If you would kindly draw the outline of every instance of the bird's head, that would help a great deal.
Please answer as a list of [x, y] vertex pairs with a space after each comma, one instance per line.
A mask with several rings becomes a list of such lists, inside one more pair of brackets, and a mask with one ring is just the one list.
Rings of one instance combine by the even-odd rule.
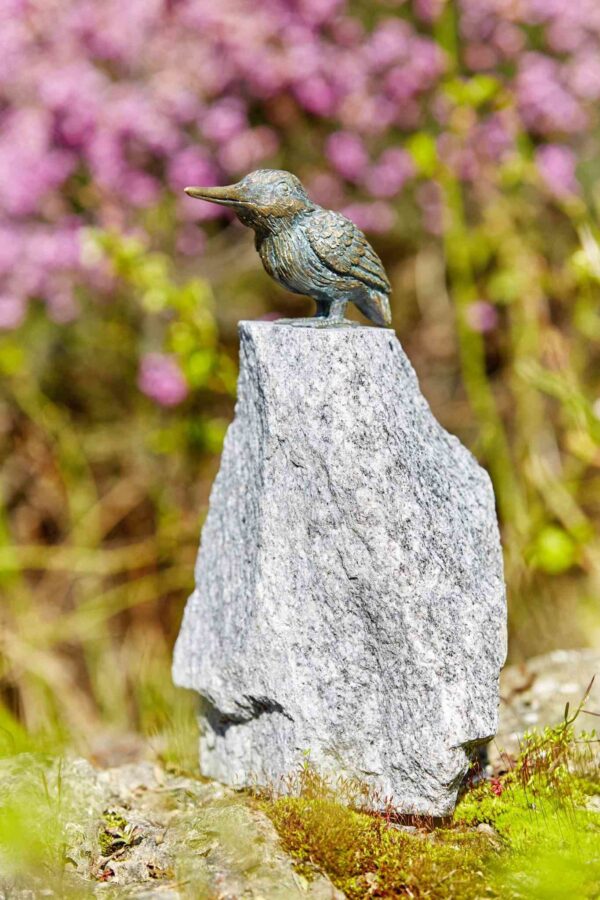
[[242, 223], [259, 231], [275, 230], [285, 219], [290, 219], [313, 206], [300, 180], [292, 173], [282, 170], [259, 169], [250, 173], [236, 184], [220, 187], [185, 187], [185, 193], [192, 197], [231, 207]]

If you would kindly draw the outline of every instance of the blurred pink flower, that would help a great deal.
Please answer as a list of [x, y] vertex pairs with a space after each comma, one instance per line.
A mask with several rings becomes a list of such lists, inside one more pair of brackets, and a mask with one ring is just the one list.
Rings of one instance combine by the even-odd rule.
[[486, 301], [480, 300], [469, 304], [466, 310], [466, 319], [472, 330], [482, 333], [487, 333], [494, 330], [497, 326], [498, 322], [498, 314], [496, 308], [490, 303]]
[[405, 21], [398, 19], [386, 19], [378, 25], [366, 42], [365, 53], [369, 64], [373, 71], [379, 71], [405, 59], [409, 51], [411, 38], [413, 33], [411, 26]]
[[418, 186], [416, 193], [416, 198], [421, 210], [423, 218], [423, 225], [428, 232], [433, 235], [442, 235], [444, 227], [444, 210], [441, 190], [438, 184], [433, 181], [427, 181]]
[[498, 61], [498, 54], [491, 45], [482, 43], [471, 43], [466, 46], [464, 52], [465, 60], [469, 68], [475, 71], [481, 71], [493, 68]]
[[18, 327], [24, 319], [26, 310], [24, 299], [21, 297], [6, 295], [0, 295], [0, 330], [9, 330]]
[[47, 272], [73, 269], [79, 266], [81, 255], [81, 235], [80, 228], [81, 224], [76, 218], [71, 221], [56, 222], [54, 226], [39, 225], [34, 228], [28, 229], [27, 237], [25, 242], [28, 259], [32, 259]]
[[12, 225], [8, 224], [4, 224], [0, 225], [0, 276], [5, 276], [14, 270], [20, 258], [22, 258], [24, 242], [23, 233], [23, 228], [16, 228], [13, 222]]
[[310, 112], [316, 115], [329, 115], [333, 113], [336, 101], [336, 93], [334, 89], [322, 75], [314, 75], [307, 78], [303, 78], [295, 85], [294, 90], [296, 96], [299, 102]]
[[171, 159], [168, 166], [167, 175], [170, 186], [177, 192], [182, 191], [186, 186], [195, 185], [210, 186], [218, 181], [218, 171], [208, 152], [201, 147], [191, 146], [177, 152]]
[[562, 198], [578, 193], [579, 187], [576, 177], [576, 157], [573, 151], [567, 146], [556, 144], [547, 144], [537, 149], [535, 156], [536, 165], [539, 172], [546, 185], [555, 196]]
[[365, 179], [365, 185], [372, 196], [379, 198], [389, 198], [398, 194], [406, 183], [415, 173], [415, 167], [412, 159], [406, 151], [400, 148], [390, 148], [382, 153], [377, 163], [369, 169]]
[[65, 323], [73, 320], [77, 315], [77, 307], [73, 293], [68, 283], [60, 282], [54, 284], [50, 283], [46, 289], [46, 303], [50, 318], [59, 323]]
[[385, 96], [358, 92], [347, 96], [339, 105], [337, 112], [340, 122], [343, 126], [362, 135], [375, 135], [385, 133], [390, 127], [406, 109], [406, 105], [399, 110], [398, 105]]
[[168, 407], [180, 404], [187, 396], [188, 388], [184, 377], [174, 357], [159, 353], [148, 353], [142, 358], [138, 378], [138, 386], [143, 393], [161, 405]]
[[518, 73], [516, 85], [517, 95], [521, 115], [526, 126], [534, 132], [545, 135], [556, 132], [575, 133], [585, 128], [588, 118], [577, 98], [568, 90], [564, 71], [556, 60], [538, 53], [528, 53], [523, 57]]
[[325, 146], [326, 156], [338, 172], [343, 177], [351, 181], [358, 180], [362, 177], [366, 170], [369, 160], [365, 145], [359, 136], [350, 132], [339, 131], [332, 134], [328, 137]]
[[413, 5], [416, 13], [419, 18], [428, 23], [435, 22], [440, 16], [443, 10], [446, 0], [414, 0]]
[[333, 174], [328, 172], [319, 172], [306, 181], [309, 194], [312, 199], [320, 205], [332, 208], [337, 208], [343, 203], [344, 197], [344, 191], [343, 184], [339, 178]]
[[219, 162], [226, 171], [236, 175], [254, 168], [268, 160], [277, 151], [278, 141], [275, 131], [265, 126], [258, 127], [241, 132], [224, 145], [219, 154]]
[[345, 216], [350, 219], [361, 229], [368, 232], [377, 233], [386, 233], [392, 228], [395, 222], [395, 213], [392, 207], [388, 204], [382, 201], [378, 201], [371, 203], [352, 203], [345, 207], [342, 211]]
[[398, 103], [404, 103], [424, 92], [434, 85], [444, 68], [442, 54], [433, 42], [423, 39], [415, 39], [411, 45], [410, 55], [407, 61], [388, 70], [383, 82], [384, 89], [388, 96]]
[[500, 113], [495, 113], [480, 124], [473, 135], [473, 144], [478, 153], [493, 162], [502, 161], [514, 146], [514, 138], [513, 131], [508, 120]]
[[13, 216], [26, 216], [39, 211], [41, 203], [50, 192], [63, 182], [74, 166], [74, 158], [66, 152], [52, 148], [49, 115], [45, 110], [24, 107], [4, 116], [2, 129], [0, 133], [0, 209]]
[[214, 103], [201, 118], [201, 126], [202, 132], [205, 137], [218, 143], [227, 141], [248, 128], [247, 112], [245, 105], [241, 99], [234, 97], [229, 97]]
[[576, 95], [582, 99], [594, 101], [600, 99], [600, 58], [597, 47], [589, 47], [577, 54], [567, 69], [567, 79], [570, 86]]
[[121, 190], [126, 192], [128, 200], [133, 206], [144, 207], [149, 207], [157, 202], [160, 190], [160, 183], [151, 175], [142, 171], [130, 170], [123, 173], [121, 184]]
[[525, 45], [525, 36], [522, 29], [508, 22], [502, 22], [495, 29], [492, 39], [492, 44], [500, 53], [504, 59], [512, 59], [520, 53]]

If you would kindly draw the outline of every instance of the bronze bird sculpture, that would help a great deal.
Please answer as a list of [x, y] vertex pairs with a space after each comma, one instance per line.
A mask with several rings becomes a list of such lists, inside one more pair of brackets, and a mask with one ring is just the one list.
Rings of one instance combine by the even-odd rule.
[[350, 324], [344, 317], [346, 305], [351, 300], [368, 319], [379, 326], [391, 326], [391, 315], [389, 303], [390, 285], [381, 261], [363, 234], [352, 221], [339, 213], [324, 209], [311, 201], [299, 179], [289, 171], [262, 169], [250, 173], [236, 184], [222, 187], [186, 187], [185, 192], [192, 197], [231, 207], [240, 221], [255, 231], [255, 245], [267, 273], [286, 288], [295, 293], [312, 297], [318, 306], [315, 317], [307, 319], [279, 320], [294, 325], [331, 326]]

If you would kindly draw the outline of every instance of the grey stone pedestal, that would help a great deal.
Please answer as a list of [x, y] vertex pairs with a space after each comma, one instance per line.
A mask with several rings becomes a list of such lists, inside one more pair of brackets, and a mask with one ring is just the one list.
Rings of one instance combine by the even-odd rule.
[[321, 770], [356, 775], [372, 784], [403, 812], [441, 816], [451, 812], [473, 748], [493, 737], [497, 726], [498, 676], [505, 657], [505, 597], [500, 546], [491, 481], [460, 442], [440, 428], [420, 392], [414, 371], [392, 331], [372, 328], [312, 329], [249, 321], [240, 325], [241, 367], [235, 419], [228, 432], [198, 556], [195, 591], [189, 599], [175, 653], [174, 679], [202, 695], [201, 767], [204, 774], [229, 784], [271, 781], [294, 770], [306, 751]]

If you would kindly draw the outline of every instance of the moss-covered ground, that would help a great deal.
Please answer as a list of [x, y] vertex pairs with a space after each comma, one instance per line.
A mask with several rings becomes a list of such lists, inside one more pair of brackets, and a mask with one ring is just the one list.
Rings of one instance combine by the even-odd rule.
[[373, 814], [374, 799], [344, 780], [334, 785], [319, 776], [308, 762], [291, 782], [291, 796], [272, 792], [257, 799], [273, 822], [288, 853], [292, 855], [301, 874], [309, 878], [317, 872], [325, 873], [350, 899], [399, 897], [465, 900], [480, 898], [559, 900], [600, 897], [600, 774], [596, 732], [576, 735], [574, 719], [566, 717], [562, 725], [525, 737], [519, 758], [506, 761], [506, 771], [485, 779], [474, 770], [451, 823], [416, 822], [408, 826], [389, 809]]
[[[308, 761], [280, 790], [257, 793], [228, 791], [203, 779], [184, 765], [190, 754], [176, 749], [159, 760], [113, 769], [94, 768], [86, 761], [37, 752], [8, 753], [0, 763], [0, 899], [36, 896], [41, 884], [50, 897], [85, 897], [110, 889], [110, 897], [130, 896], [134, 887], [161, 891], [168, 882], [181, 898], [216, 900], [227, 886], [230, 896], [288, 899], [295, 896], [330, 897], [332, 883], [350, 899], [399, 897], [465, 900], [492, 898], [499, 900], [572, 900], [600, 898], [600, 745], [596, 733], [580, 733], [576, 719], [567, 715], [561, 725], [524, 738], [519, 758], [504, 760], [503, 769], [492, 774], [473, 770], [451, 822], [406, 821], [365, 786], [346, 779], [333, 784], [322, 777]], [[295, 867], [282, 855], [266, 813]]]

